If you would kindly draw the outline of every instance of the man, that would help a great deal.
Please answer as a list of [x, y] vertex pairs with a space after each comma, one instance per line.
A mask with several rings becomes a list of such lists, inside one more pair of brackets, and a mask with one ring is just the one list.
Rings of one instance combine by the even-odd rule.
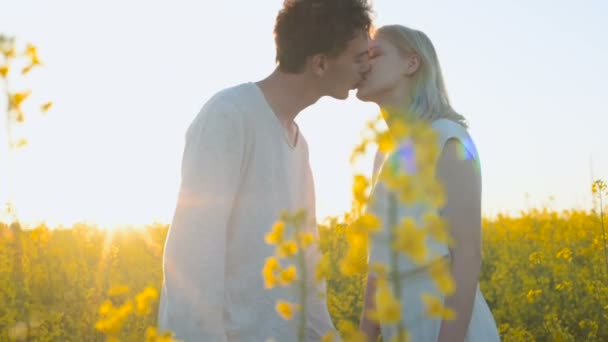
[[[187, 341], [266, 341], [269, 337], [281, 341], [291, 341], [297, 336], [297, 320], [285, 321], [274, 311], [277, 299], [297, 301], [297, 294], [287, 288], [265, 290], [261, 272], [265, 259], [273, 254], [273, 247], [266, 244], [263, 238], [283, 211], [294, 212], [304, 208], [308, 215], [307, 230], [317, 235], [314, 189], [306, 142], [294, 120], [298, 113], [324, 96], [346, 99], [350, 90], [356, 88], [368, 68], [368, 39], [371, 22], [368, 0], [287, 0], [278, 14], [275, 27], [277, 69], [262, 81], [241, 84], [221, 91], [209, 99], [188, 129], [182, 163], [182, 180], [174, 217], [166, 240], [163, 264], [164, 280], [159, 311], [159, 327], [175, 332], [175, 337]], [[306, 340], [317, 341], [334, 328], [324, 299], [312, 294], [306, 301]], [[310, 282], [311, 293], [325, 292], [325, 284]], [[311, 264], [318, 256], [311, 255]]]

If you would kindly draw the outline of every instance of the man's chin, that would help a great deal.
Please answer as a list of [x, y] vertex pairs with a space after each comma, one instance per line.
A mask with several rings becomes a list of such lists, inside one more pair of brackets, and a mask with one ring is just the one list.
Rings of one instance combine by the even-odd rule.
[[349, 95], [349, 91], [347, 91], [343, 93], [337, 93], [330, 96], [333, 98], [339, 100], [344, 100], [348, 99]]
[[356, 96], [360, 101], [366, 102], [370, 101], [370, 100], [367, 95], [366, 92], [361, 89], [357, 89]]

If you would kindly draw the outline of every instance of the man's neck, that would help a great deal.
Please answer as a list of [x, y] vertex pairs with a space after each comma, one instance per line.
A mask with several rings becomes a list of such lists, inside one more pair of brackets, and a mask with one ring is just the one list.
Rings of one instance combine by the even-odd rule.
[[289, 130], [292, 126], [295, 118], [304, 109], [318, 101], [320, 96], [310, 80], [304, 74], [291, 74], [283, 72], [277, 69], [270, 75], [257, 83], [264, 95], [269, 105], [277, 116], [280, 122]]

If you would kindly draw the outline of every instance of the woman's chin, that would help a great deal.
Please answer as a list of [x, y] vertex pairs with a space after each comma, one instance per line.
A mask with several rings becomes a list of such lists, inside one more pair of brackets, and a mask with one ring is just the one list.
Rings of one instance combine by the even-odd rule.
[[367, 102], [373, 101], [367, 89], [363, 88], [358, 88], [357, 91], [356, 96], [360, 101]]

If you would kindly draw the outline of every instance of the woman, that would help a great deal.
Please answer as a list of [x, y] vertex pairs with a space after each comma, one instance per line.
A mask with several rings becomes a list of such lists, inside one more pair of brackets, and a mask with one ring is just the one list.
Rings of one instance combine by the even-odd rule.
[[[357, 97], [361, 100], [376, 103], [381, 109], [396, 113], [409, 113], [407, 119], [425, 121], [437, 132], [440, 153], [435, 168], [436, 179], [442, 184], [445, 196], [445, 205], [436, 211], [447, 224], [453, 244], [429, 246], [436, 254], [449, 260], [450, 270], [455, 283], [455, 290], [450, 296], [443, 296], [431, 278], [428, 267], [430, 263], [416, 263], [401, 254], [399, 268], [401, 276], [401, 321], [408, 333], [410, 341], [420, 342], [431, 341], [473, 341], [488, 342], [500, 340], [492, 314], [479, 288], [479, 279], [481, 264], [481, 177], [477, 152], [467, 130], [464, 118], [453, 110], [450, 105], [435, 50], [431, 42], [424, 33], [398, 25], [383, 26], [377, 30], [370, 45], [370, 71], [358, 89]], [[375, 296], [378, 277], [373, 271], [369, 273], [361, 327], [371, 341], [376, 341], [381, 333], [385, 342], [397, 334], [397, 328], [393, 325], [379, 325], [370, 320], [367, 314], [375, 309]], [[456, 311], [456, 318], [452, 320], [433, 319], [428, 317], [421, 297], [423, 293], [430, 293], [443, 300], [443, 305]], [[373, 190], [369, 210], [385, 223], [389, 221], [386, 208], [387, 198], [392, 194], [379, 180]], [[390, 244], [378, 242], [378, 238], [373, 238], [370, 248], [370, 264], [388, 261], [385, 256], [389, 254]], [[408, 206], [398, 203], [398, 220], [410, 215], [419, 221], [428, 208], [423, 210], [415, 205]], [[374, 179], [382, 168], [385, 158], [379, 155], [374, 166]], [[390, 131], [395, 120], [385, 120]], [[399, 154], [392, 154], [385, 159], [400, 158]]]

